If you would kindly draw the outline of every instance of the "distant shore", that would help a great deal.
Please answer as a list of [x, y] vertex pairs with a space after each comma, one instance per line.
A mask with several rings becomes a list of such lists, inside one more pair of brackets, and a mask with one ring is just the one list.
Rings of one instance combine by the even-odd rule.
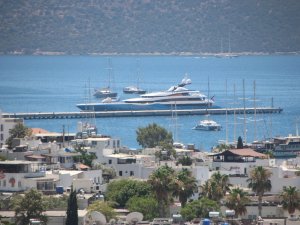
[[76, 54], [72, 54], [64, 52], [60, 52], [38, 51], [31, 53], [33, 54], [28, 54], [22, 51], [16, 51], [7, 53], [0, 52], [0, 55], [4, 56], [17, 55], [26, 55], [47, 56], [65, 56], [72, 55], [77, 56], [75, 55], [88, 56], [185, 56], [206, 57], [214, 57], [227, 58], [225, 57], [231, 58], [240, 56], [244, 56], [275, 55], [299, 55], [300, 53], [300, 52], [272, 52], [274, 53], [266, 52], [237, 52], [209, 53], [204, 53], [182, 52], [175, 52], [165, 53], [161, 52], [143, 53], [121, 53], [113, 52], [107, 53], [109, 52], [99, 53], [92, 53]]

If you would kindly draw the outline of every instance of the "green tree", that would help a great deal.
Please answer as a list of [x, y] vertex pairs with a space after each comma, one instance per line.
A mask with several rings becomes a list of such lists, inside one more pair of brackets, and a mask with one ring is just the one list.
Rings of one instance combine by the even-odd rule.
[[77, 199], [76, 190], [73, 190], [72, 188], [70, 195], [69, 194], [68, 205], [67, 212], [66, 225], [71, 225], [78, 224], [78, 212]]
[[227, 194], [225, 193], [231, 189], [228, 188], [232, 185], [229, 182], [229, 176], [224, 174], [225, 175], [220, 174], [219, 170], [218, 172], [214, 173], [209, 180], [207, 180], [204, 184], [200, 186], [200, 189], [202, 196], [206, 197], [212, 200], [219, 201]]
[[174, 159], [176, 156], [176, 152], [174, 148], [173, 147], [172, 143], [162, 142], [160, 142], [161, 148], [161, 150], [157, 152], [155, 153], [157, 154], [155, 154], [158, 159], [159, 157], [159, 160], [172, 160], [172, 156]]
[[250, 177], [251, 178], [247, 179], [248, 185], [248, 187], [252, 189], [252, 190], [258, 197], [258, 206], [259, 216], [263, 215], [262, 214], [262, 198], [265, 192], [266, 191], [270, 191], [272, 188], [271, 182], [270, 178], [272, 174], [271, 171], [270, 171], [266, 169], [261, 166], [259, 166], [254, 169], [250, 171]]
[[230, 209], [235, 211], [235, 214], [236, 216], [243, 215], [247, 212], [246, 204], [250, 202], [250, 200], [247, 196], [247, 192], [246, 192], [239, 188], [234, 188], [229, 191], [229, 195], [227, 196], [225, 205]]
[[116, 203], [118, 207], [124, 207], [129, 199], [135, 196], [140, 197], [150, 196], [151, 194], [151, 186], [146, 181], [142, 181], [130, 179], [119, 179], [121, 180], [116, 180], [109, 183], [107, 187], [106, 197], [108, 201], [110, 201]]
[[195, 178], [194, 178], [189, 170], [184, 168], [180, 171], [177, 174], [175, 182], [176, 185], [173, 194], [174, 196], [178, 197], [182, 207], [184, 207], [189, 197], [191, 197], [197, 190], [197, 182]]
[[135, 196], [131, 198], [130, 198], [126, 205], [129, 211], [134, 212], [134, 211], [142, 213], [144, 216], [144, 220], [148, 220], [150, 221], [154, 219], [155, 218], [159, 217], [158, 207], [158, 203], [155, 198], [151, 197], [139, 197]]
[[114, 178], [116, 177], [116, 173], [115, 169], [106, 165], [100, 163], [96, 163], [93, 165], [93, 169], [101, 169], [102, 171], [102, 176], [104, 180], [104, 182], [109, 183], [109, 180]]
[[211, 211], [219, 211], [220, 209], [220, 207], [218, 203], [217, 202], [204, 197], [199, 200], [195, 200], [189, 203], [187, 203], [185, 207], [181, 209], [180, 213], [186, 221], [189, 221], [193, 219], [194, 218], [208, 218], [210, 210]]
[[185, 156], [183, 157], [179, 159], [178, 158], [178, 163], [182, 164], [182, 166], [188, 166], [192, 165], [192, 161], [193, 162], [191, 158], [187, 156]]
[[76, 146], [75, 150], [81, 154], [80, 156], [76, 157], [77, 161], [78, 161], [90, 167], [92, 167], [92, 163], [94, 159], [97, 159], [96, 155], [93, 153], [88, 153], [86, 149], [85, 150], [83, 145], [80, 145]]
[[68, 196], [66, 195], [62, 195], [64, 196], [55, 197], [57, 196], [44, 196], [43, 199], [44, 202], [47, 210], [62, 209], [66, 209], [68, 204]]
[[27, 136], [31, 136], [32, 134], [32, 130], [21, 123], [17, 123], [9, 132], [10, 135], [6, 141], [6, 143], [11, 150], [12, 146], [12, 142], [14, 138], [23, 138]]
[[211, 187], [211, 180], [206, 180], [204, 184], [202, 185], [200, 185], [200, 192], [202, 197], [206, 197], [207, 198], [212, 199], [213, 194], [212, 190], [213, 191]]
[[283, 209], [287, 210], [290, 215], [294, 213], [296, 209], [299, 209], [300, 211], [300, 195], [299, 190], [296, 189], [296, 187], [290, 186], [286, 187], [284, 187], [282, 193], [280, 194], [281, 200], [282, 198]]
[[218, 190], [218, 192], [221, 192], [221, 195], [222, 197], [226, 195], [226, 192], [230, 190], [230, 188], [228, 188], [232, 185], [229, 182], [229, 176], [225, 174], [221, 174], [218, 170], [218, 172], [214, 173], [211, 178], [214, 182], [216, 182]]
[[224, 151], [230, 149], [231, 146], [224, 143], [218, 145], [211, 151], [215, 153], [216, 153]]
[[172, 134], [169, 132], [164, 128], [160, 126], [155, 123], [154, 123], [152, 124], [151, 124], [146, 127], [139, 127], [137, 131], [136, 130], [137, 138], [137, 142], [144, 148], [148, 148], [146, 147], [152, 148], [157, 146], [161, 146], [164, 144], [162, 143], [174, 145], [173, 144]]
[[243, 149], [243, 141], [240, 135], [238, 138], [237, 147], [237, 149]]
[[169, 212], [169, 208], [171, 197], [173, 193], [175, 184], [175, 171], [171, 168], [166, 165], [160, 167], [154, 171], [153, 171], [148, 180], [148, 181], [151, 186], [155, 196], [158, 202], [159, 213], [160, 217], [164, 217], [168, 216]]
[[24, 196], [19, 195], [14, 201], [14, 207], [16, 222], [19, 225], [25, 225], [29, 224], [30, 219], [37, 219], [41, 221], [45, 224], [47, 222], [47, 218], [43, 213], [46, 209], [45, 205], [42, 198], [42, 193], [39, 192], [35, 189], [30, 189], [29, 191], [25, 192]]
[[100, 201], [102, 200], [97, 200], [88, 206], [88, 211], [90, 212], [95, 211], [100, 212], [105, 216], [107, 221], [110, 221], [108, 220], [112, 219], [116, 218], [116, 214], [113, 209], [109, 204], [108, 202]]

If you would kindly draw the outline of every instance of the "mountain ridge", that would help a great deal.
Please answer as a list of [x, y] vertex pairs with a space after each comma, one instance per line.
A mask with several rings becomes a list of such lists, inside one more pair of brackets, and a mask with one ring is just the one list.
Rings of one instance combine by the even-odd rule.
[[32, 0], [14, 1], [0, 0], [0, 53], [5, 54], [130, 54], [173, 54], [177, 55], [194, 54], [222, 54], [233, 52], [239, 54], [258, 54], [289, 53], [300, 52], [300, 1], [294, 0], [269, 0], [265, 1], [257, 0], [246, 1], [224, 0], [169, 0], [165, 1], [145, 0], [136, 1], [132, 0], [121, 1], [113, 0], [109, 1], [101, 0], [75, 0], [71, 1], [63, 0], [39, 1]]

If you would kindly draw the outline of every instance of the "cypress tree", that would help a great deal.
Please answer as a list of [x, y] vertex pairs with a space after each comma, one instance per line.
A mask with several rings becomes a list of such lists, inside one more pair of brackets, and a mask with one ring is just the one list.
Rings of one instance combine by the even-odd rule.
[[237, 149], [243, 149], [243, 142], [241, 136], [239, 136], [238, 139], [237, 145]]
[[69, 194], [68, 205], [67, 212], [66, 225], [77, 225], [78, 223], [78, 212], [77, 199], [76, 190], [72, 191], [74, 190], [72, 188], [70, 195]]

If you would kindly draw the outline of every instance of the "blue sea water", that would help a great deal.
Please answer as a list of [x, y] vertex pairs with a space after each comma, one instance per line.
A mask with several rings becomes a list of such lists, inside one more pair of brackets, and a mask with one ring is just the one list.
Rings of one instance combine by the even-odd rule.
[[[233, 115], [228, 115], [227, 120], [225, 115], [211, 115], [212, 118], [223, 126], [222, 131], [216, 132], [197, 131], [192, 129], [204, 116], [178, 116], [175, 123], [171, 116], [159, 117], [140, 117], [96, 118], [96, 125], [101, 133], [120, 138], [123, 145], [133, 148], [139, 147], [136, 141], [136, 131], [138, 127], [144, 127], [151, 123], [157, 123], [173, 133], [175, 140], [188, 144], [193, 143], [198, 149], [209, 150], [220, 141], [226, 139], [231, 142], [239, 136], [250, 142], [256, 139], [262, 139], [277, 135], [296, 134], [296, 122], [300, 117], [300, 56], [243, 56], [235, 58], [160, 56], [111, 56], [113, 73], [111, 85], [119, 94], [122, 99], [133, 97], [122, 93], [123, 87], [137, 84], [137, 70], [140, 75], [140, 87], [149, 91], [167, 90], [170, 86], [178, 84], [187, 72], [193, 83], [188, 88], [200, 90], [207, 95], [209, 79], [209, 95], [214, 96], [215, 104], [224, 107], [243, 107], [243, 79], [245, 84], [245, 105], [253, 107], [255, 102], [257, 107], [264, 106], [271, 106], [273, 97], [273, 106], [283, 108], [283, 112], [279, 114], [258, 114], [256, 120], [256, 127], [254, 121], [254, 115], [247, 115], [246, 135], [244, 138], [244, 130], [243, 115], [238, 115], [235, 124]], [[75, 104], [85, 102], [89, 92], [88, 86], [92, 89], [108, 85], [108, 57], [102, 56], [0, 56], [0, 109], [4, 112], [49, 112], [78, 111]], [[50, 119], [48, 120], [26, 120], [25, 124], [30, 127], [40, 127], [50, 131], [61, 132], [64, 124], [69, 132], [75, 132], [78, 119]], [[256, 84], [255, 99], [258, 101], [254, 101], [254, 80]], [[98, 101], [93, 96], [90, 101]]]

